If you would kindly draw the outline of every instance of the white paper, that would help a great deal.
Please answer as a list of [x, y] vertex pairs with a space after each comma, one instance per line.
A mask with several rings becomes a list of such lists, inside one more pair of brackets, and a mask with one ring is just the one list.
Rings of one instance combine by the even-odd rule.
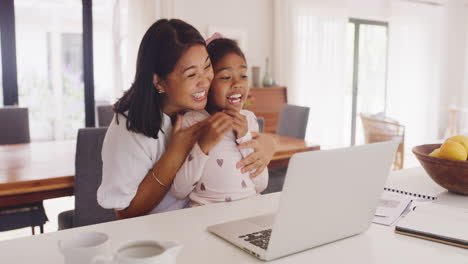
[[398, 194], [384, 191], [380, 199], [373, 221], [375, 223], [385, 225], [391, 225], [404, 213], [406, 209], [411, 207], [412, 198], [408, 196]]

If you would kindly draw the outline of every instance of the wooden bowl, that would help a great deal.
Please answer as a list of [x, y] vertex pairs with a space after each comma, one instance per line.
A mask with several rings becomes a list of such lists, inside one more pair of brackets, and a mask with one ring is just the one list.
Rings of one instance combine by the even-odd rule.
[[458, 161], [428, 156], [434, 149], [439, 148], [442, 144], [427, 144], [414, 147], [412, 151], [415, 155], [429, 176], [438, 184], [449, 191], [457, 194], [468, 195], [468, 161]]

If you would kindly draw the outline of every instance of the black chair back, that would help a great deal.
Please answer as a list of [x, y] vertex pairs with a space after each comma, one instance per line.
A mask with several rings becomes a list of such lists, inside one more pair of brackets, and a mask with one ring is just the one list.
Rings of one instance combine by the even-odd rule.
[[29, 121], [28, 112], [28, 108], [18, 107], [4, 107], [0, 109], [0, 145], [11, 144], [29, 143], [30, 141]]
[[78, 131], [75, 166], [75, 208], [73, 226], [75, 227], [94, 224], [116, 220], [114, 210], [102, 208], [97, 202], [97, 190], [101, 183], [102, 179], [102, 162], [101, 153], [103, 142], [107, 128], [83, 128]]
[[108, 127], [112, 121], [114, 114], [112, 105], [99, 105], [101, 106], [97, 106], [98, 120], [98, 127]]
[[280, 116], [277, 132], [279, 135], [292, 137], [300, 139], [305, 139], [306, 132], [308, 121], [310, 108], [308, 107], [297, 106], [295, 105], [284, 104]]

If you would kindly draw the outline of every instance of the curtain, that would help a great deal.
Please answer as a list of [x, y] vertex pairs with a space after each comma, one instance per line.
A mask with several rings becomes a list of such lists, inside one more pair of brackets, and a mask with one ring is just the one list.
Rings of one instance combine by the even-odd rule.
[[387, 102], [387, 114], [406, 126], [405, 145], [406, 153], [410, 153], [412, 147], [416, 145], [438, 142], [440, 92], [445, 88], [441, 85], [443, 80], [442, 71], [442, 66], [444, 62], [444, 55], [443, 51], [445, 38], [444, 37], [445, 12], [442, 6], [432, 5], [403, 1], [392, 1], [390, 8], [389, 39], [389, 56]]
[[173, 18], [174, 12], [174, 6], [175, 0], [140, 0], [136, 1], [128, 1], [129, 8], [129, 12], [127, 24], [128, 40], [127, 52], [128, 70], [125, 77], [126, 83], [124, 90], [128, 89], [134, 78], [136, 67], [137, 54], [139, 46], [144, 34], [151, 25], [159, 19], [166, 18]]
[[139, 45], [142, 39], [144, 34], [151, 24], [155, 22], [157, 19], [155, 12], [156, 8], [156, 1], [144, 0], [140, 0], [138, 1], [129, 1], [128, 5], [128, 21], [127, 25], [128, 39], [127, 57], [128, 65], [127, 69], [128, 69], [125, 79], [129, 81], [124, 89], [124, 90], [128, 89], [130, 85], [133, 81], [135, 74], [137, 57]]
[[347, 19], [342, 1], [323, 2], [319, 1], [276, 1], [275, 6], [276, 28], [276, 44], [275, 51], [277, 60], [275, 73], [280, 83], [288, 87], [288, 103], [310, 107], [310, 112], [306, 136], [306, 140], [319, 143], [323, 148], [330, 148], [344, 145], [347, 133], [344, 129], [344, 110], [345, 92], [346, 33]]
[[462, 31], [465, 33], [463, 38], [464, 40], [465, 53], [463, 64], [463, 78], [462, 93], [460, 105], [464, 112], [462, 116], [459, 120], [458, 126], [460, 129], [460, 133], [465, 134], [463, 135], [468, 135], [468, 4], [466, 4], [461, 8], [461, 12], [463, 19], [461, 19], [460, 23], [463, 29]]

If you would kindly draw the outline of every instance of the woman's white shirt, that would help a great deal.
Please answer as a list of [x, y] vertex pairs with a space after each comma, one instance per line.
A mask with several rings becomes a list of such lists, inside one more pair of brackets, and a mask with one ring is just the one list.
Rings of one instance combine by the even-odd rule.
[[[172, 125], [169, 116], [163, 114], [162, 132], [158, 132], [158, 140], [144, 135], [127, 130], [126, 125], [126, 118], [119, 114], [118, 117], [119, 123], [117, 124], [115, 115], [108, 129], [103, 144], [102, 153], [102, 181], [97, 193], [97, 199], [99, 204], [104, 208], [122, 210], [129, 206], [137, 191], [138, 187], [148, 172], [159, 159], [164, 152], [172, 130]], [[184, 208], [187, 206], [188, 200], [178, 200], [173, 196], [171, 192], [168, 192], [163, 199], [149, 214]], [[154, 184], [159, 184], [155, 179]]]

